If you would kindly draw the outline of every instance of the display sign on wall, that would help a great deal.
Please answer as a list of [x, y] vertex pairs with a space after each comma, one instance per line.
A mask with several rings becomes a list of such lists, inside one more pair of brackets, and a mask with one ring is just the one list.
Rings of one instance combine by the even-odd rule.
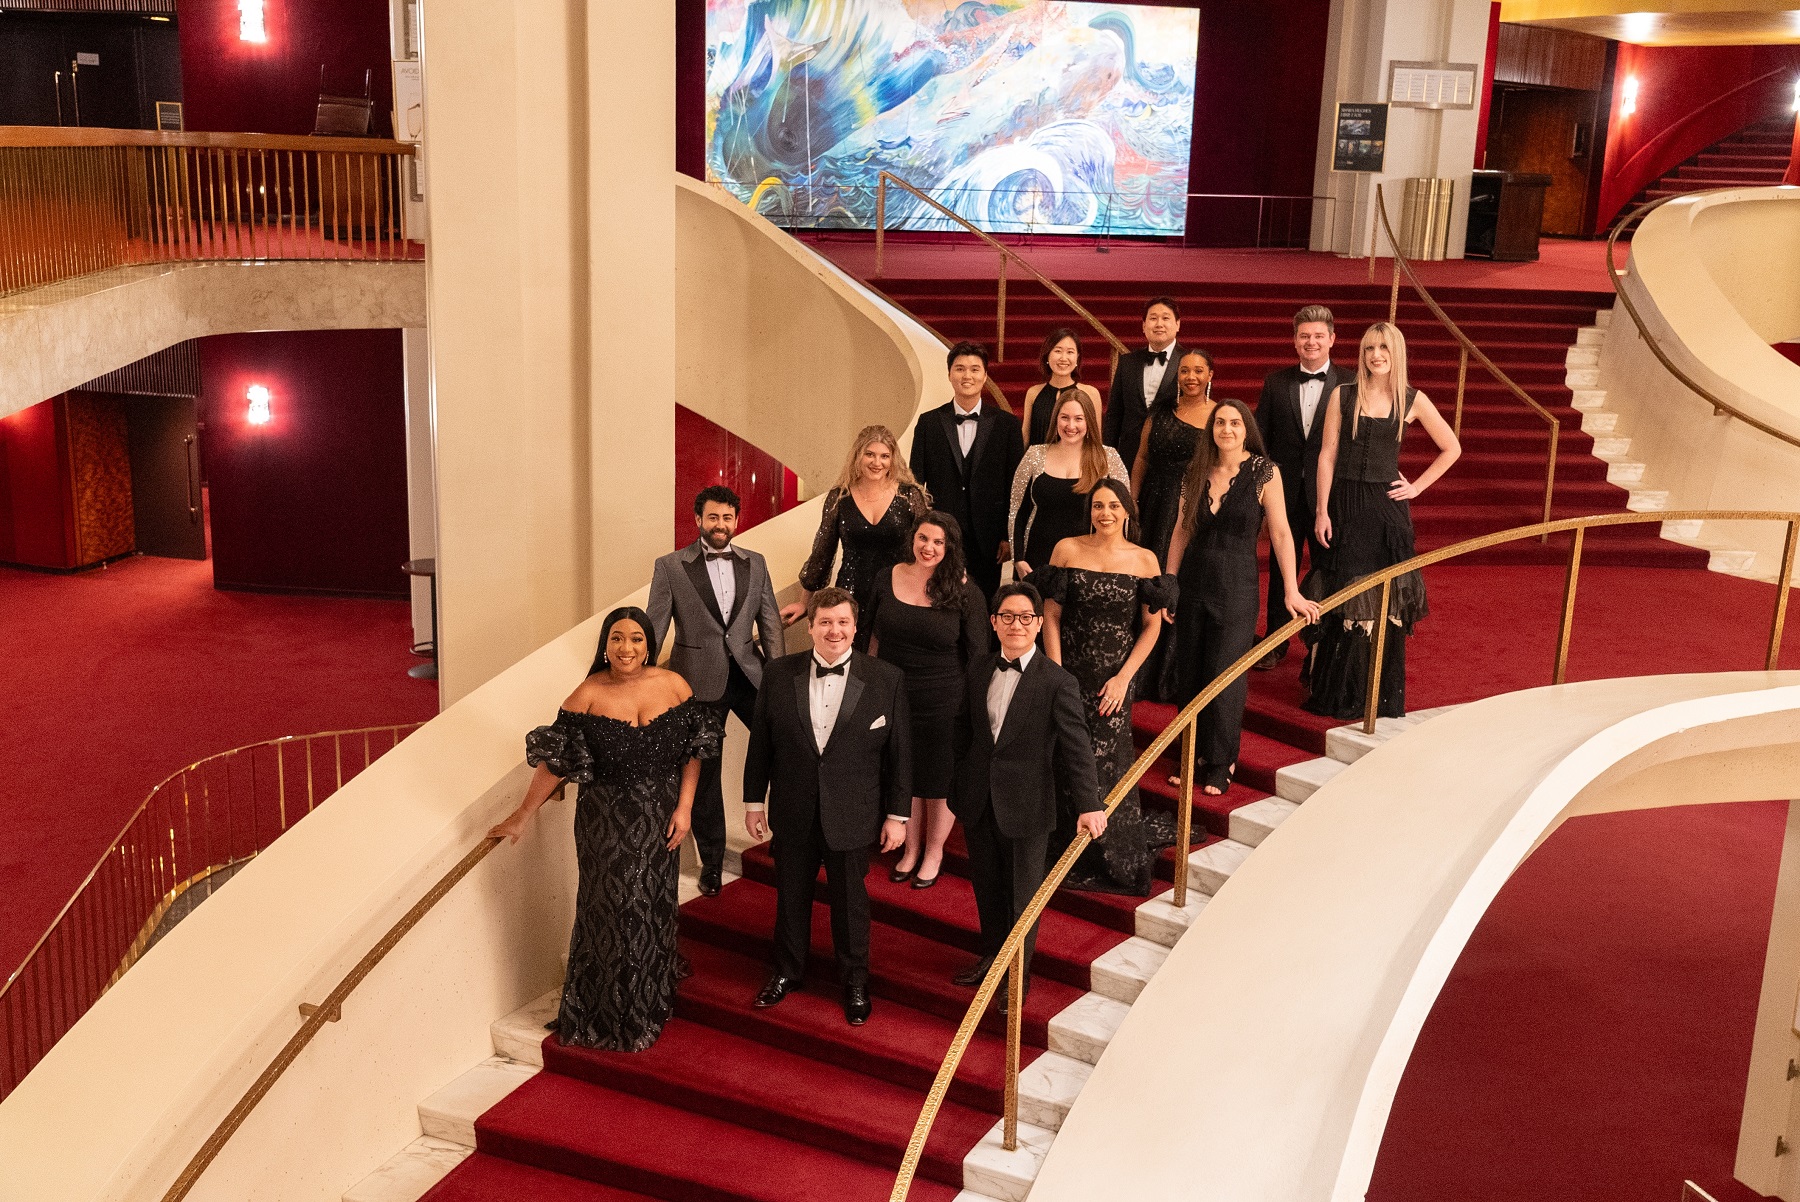
[[393, 60], [392, 64], [393, 94], [393, 127], [395, 140], [416, 144], [421, 141], [423, 128], [422, 65], [419, 61]]
[[1383, 103], [1338, 103], [1336, 110], [1332, 171], [1378, 173], [1383, 170], [1388, 112], [1388, 105]]
[[182, 106], [181, 102], [159, 101], [155, 103], [156, 117], [156, 128], [163, 132], [180, 132], [184, 129]]
[[1432, 109], [1469, 109], [1474, 107], [1478, 64], [1394, 60], [1389, 62], [1389, 103], [1396, 106]]

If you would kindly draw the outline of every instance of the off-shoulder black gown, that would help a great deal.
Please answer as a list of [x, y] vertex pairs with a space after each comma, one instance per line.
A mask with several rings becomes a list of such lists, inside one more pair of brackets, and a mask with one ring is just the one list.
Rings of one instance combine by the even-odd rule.
[[640, 726], [609, 717], [562, 710], [553, 724], [535, 729], [527, 738], [527, 760], [579, 785], [574, 824], [579, 880], [568, 967], [556, 1030], [561, 1043], [619, 1051], [640, 1051], [652, 1046], [672, 1013], [676, 989], [679, 850], [666, 849], [666, 829], [678, 803], [683, 769], [688, 760], [720, 755], [723, 722], [712, 708], [689, 699]]
[[[1100, 689], [1125, 666], [1140, 631], [1140, 605], [1155, 611], [1176, 605], [1175, 579], [1047, 565], [1031, 574], [1045, 597], [1061, 605], [1060, 642], [1063, 667], [1075, 675], [1081, 687], [1085, 717], [1095, 751], [1101, 796], [1106, 798], [1137, 758], [1131, 732], [1131, 714], [1136, 678], [1128, 688], [1124, 704], [1112, 715], [1099, 713]], [[1067, 880], [1072, 887], [1147, 896], [1152, 885], [1153, 849], [1142, 814], [1138, 792], [1134, 787], [1110, 816], [1105, 835], [1086, 850]], [[1073, 808], [1059, 805], [1059, 831], [1050, 848], [1051, 859], [1058, 857], [1075, 835]]]
[[[861, 615], [870, 609], [876, 577], [905, 557], [907, 536], [915, 519], [929, 510], [928, 495], [916, 485], [902, 485], [877, 523], [870, 524], [847, 489], [833, 488], [826, 496], [821, 524], [798, 580], [810, 592], [823, 588], [830, 580], [831, 566], [841, 544], [843, 553], [834, 584], [853, 595]], [[859, 620], [855, 641], [856, 649], [866, 649], [870, 632], [868, 622]]]
[[893, 569], [879, 573], [863, 622], [878, 639], [877, 657], [904, 671], [912, 736], [913, 794], [923, 798], [947, 798], [954, 771], [951, 740], [965, 688], [965, 671], [971, 661], [988, 650], [987, 602], [978, 586], [965, 580], [958, 603], [952, 608], [914, 605], [897, 599], [892, 586]]

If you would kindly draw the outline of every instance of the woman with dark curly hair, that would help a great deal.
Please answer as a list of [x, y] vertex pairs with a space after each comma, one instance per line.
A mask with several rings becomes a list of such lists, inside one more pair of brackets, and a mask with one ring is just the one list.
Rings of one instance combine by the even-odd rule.
[[977, 586], [967, 579], [961, 531], [954, 518], [940, 511], [929, 511], [913, 523], [906, 560], [877, 575], [863, 625], [871, 634], [868, 652], [904, 671], [912, 732], [914, 794], [905, 847], [891, 877], [896, 884], [911, 878], [914, 889], [935, 885], [953, 818], [946, 803], [953, 772], [951, 741], [969, 663], [987, 650], [987, 601]]

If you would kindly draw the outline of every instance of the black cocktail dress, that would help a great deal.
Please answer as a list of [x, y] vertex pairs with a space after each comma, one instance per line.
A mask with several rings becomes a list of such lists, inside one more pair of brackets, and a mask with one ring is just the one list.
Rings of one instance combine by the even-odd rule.
[[964, 581], [959, 604], [954, 608], [916, 606], [898, 599], [893, 592], [891, 567], [878, 575], [864, 620], [878, 642], [877, 657], [904, 671], [912, 735], [913, 795], [925, 798], [947, 798], [954, 768], [952, 745], [954, 727], [965, 688], [965, 671], [970, 662], [988, 650], [987, 600], [975, 584]]
[[579, 785], [574, 824], [579, 880], [568, 966], [556, 1031], [562, 1043], [618, 1051], [641, 1051], [654, 1043], [673, 1010], [676, 987], [679, 851], [666, 848], [666, 829], [679, 801], [682, 770], [689, 760], [720, 755], [723, 721], [713, 708], [689, 699], [639, 727], [614, 718], [562, 710], [553, 724], [533, 730], [527, 737], [527, 760]]
[[[1144, 477], [1138, 502], [1141, 531], [1137, 540], [1156, 554], [1159, 563], [1166, 571], [1170, 544], [1179, 513], [1182, 485], [1205, 431], [1179, 418], [1170, 406], [1156, 406], [1151, 411]], [[1138, 693], [1142, 699], [1165, 702], [1174, 701], [1178, 693], [1178, 628], [1167, 625], [1138, 677]]]
[[[1406, 417], [1418, 392], [1410, 387], [1402, 410], [1380, 420], [1364, 415], [1354, 421], [1357, 386], [1346, 383], [1339, 388], [1341, 429], [1328, 510], [1332, 525], [1332, 545], [1322, 550], [1302, 589], [1309, 598], [1317, 601], [1368, 575], [1409, 559], [1415, 554], [1409, 502], [1388, 497], [1388, 489], [1399, 476], [1399, 453]], [[1380, 610], [1380, 589], [1369, 590], [1321, 616], [1307, 710], [1344, 720], [1362, 717], [1366, 711], [1374, 623]], [[1388, 628], [1378, 700], [1378, 716], [1396, 717], [1405, 715], [1405, 643], [1416, 622], [1429, 613], [1423, 577], [1414, 570], [1397, 577], [1391, 584]]]
[[[878, 522], [871, 524], [862, 513], [849, 489], [833, 488], [826, 497], [812, 550], [799, 575], [800, 584], [810, 592], [823, 588], [830, 580], [831, 566], [841, 544], [843, 552], [835, 580], [836, 586], [850, 592], [857, 602], [859, 613], [866, 613], [872, 600], [875, 578], [905, 557], [906, 540], [914, 521], [930, 510], [927, 494], [916, 485], [902, 485]], [[856, 649], [866, 649], [870, 627], [859, 619], [855, 642]]]

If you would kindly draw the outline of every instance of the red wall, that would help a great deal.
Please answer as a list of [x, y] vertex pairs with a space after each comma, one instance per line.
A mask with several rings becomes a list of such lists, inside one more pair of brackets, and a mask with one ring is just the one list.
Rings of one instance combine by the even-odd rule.
[[311, 134], [319, 91], [320, 67], [325, 63], [331, 91], [361, 96], [364, 69], [373, 71], [374, 132], [385, 137], [391, 132], [391, 53], [386, 0], [266, 0], [265, 21], [269, 37], [265, 44], [246, 43], [239, 39], [237, 0], [180, 0], [179, 13], [184, 119], [188, 130], [293, 134]]
[[677, 405], [675, 410], [676, 474], [674, 528], [674, 547], [684, 547], [695, 540], [692, 500], [702, 488], [719, 483], [731, 488], [740, 496], [739, 531], [744, 531], [794, 506], [798, 500], [797, 477], [771, 456], [693, 411]]
[[[209, 492], [215, 584], [220, 587], [408, 596], [400, 565], [408, 556], [402, 335], [396, 329], [225, 335], [200, 340], [202, 447]], [[270, 388], [272, 421], [258, 428], [247, 423], [246, 387], [255, 381]]]
[[[1598, 212], [1599, 226], [1605, 229], [1640, 190], [1690, 156], [1760, 118], [1777, 116], [1790, 109], [1795, 74], [1800, 74], [1800, 46], [1644, 47], [1621, 43], [1619, 49]], [[1633, 75], [1640, 83], [1636, 110], [1631, 116], [1619, 115], [1625, 80]], [[1751, 88], [1741, 86], [1777, 68], [1784, 73]]]
[[75, 562], [74, 532], [66, 432], [60, 428], [55, 398], [0, 419], [0, 561], [41, 567], [68, 568]]

